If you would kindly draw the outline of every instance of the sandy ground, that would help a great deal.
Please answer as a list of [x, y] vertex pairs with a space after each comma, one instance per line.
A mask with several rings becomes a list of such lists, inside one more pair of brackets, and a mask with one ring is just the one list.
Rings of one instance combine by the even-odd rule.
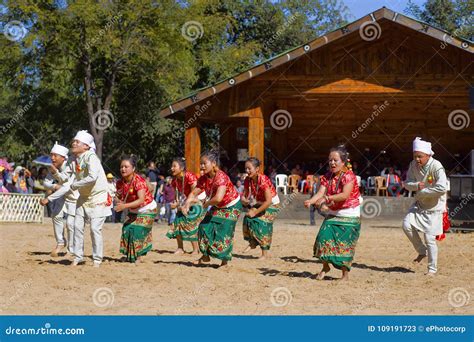
[[192, 266], [193, 255], [174, 256], [175, 241], [166, 239], [166, 225], [154, 224], [154, 251], [147, 256], [146, 263], [138, 266], [122, 262], [118, 249], [121, 228], [120, 224], [106, 224], [104, 231], [106, 259], [99, 269], [92, 267], [90, 237], [86, 242], [87, 264], [72, 268], [68, 257], [51, 258], [49, 252], [54, 246], [53, 230], [50, 221], [43, 224], [0, 224], [0, 287], [0, 314], [85, 315], [142, 314], [146, 315], [221, 314], [269, 315], [410, 314], [474, 314], [474, 280], [472, 263], [474, 240], [474, 234], [449, 234], [446, 240], [440, 243], [439, 272], [436, 277], [425, 277], [426, 261], [419, 265], [412, 264], [415, 253], [399, 226], [400, 220], [364, 220], [350, 282], [337, 282], [341, 272], [333, 269], [323, 281], [314, 280], [322, 265], [312, 257], [312, 247], [319, 224], [315, 227], [302, 222], [276, 220], [271, 260], [256, 260], [259, 253], [256, 249], [248, 257], [241, 254], [246, 245], [242, 238], [240, 221], [237, 227], [234, 255], [231, 266], [225, 269]]

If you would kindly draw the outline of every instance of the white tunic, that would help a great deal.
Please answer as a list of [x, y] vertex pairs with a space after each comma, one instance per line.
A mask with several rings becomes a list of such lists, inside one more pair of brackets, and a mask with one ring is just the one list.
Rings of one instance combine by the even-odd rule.
[[94, 218], [102, 217], [111, 215], [111, 208], [106, 206], [108, 195], [108, 184], [107, 179], [99, 158], [95, 153], [89, 150], [76, 158], [75, 180], [71, 185], [71, 189], [79, 191], [79, 198], [77, 202], [77, 206], [76, 215]]
[[[78, 191], [74, 191], [70, 189], [70, 186], [74, 180], [74, 175], [72, 161], [68, 160], [63, 163], [58, 172], [53, 175], [49, 172], [44, 182], [44, 186], [54, 191], [54, 186], [58, 184], [62, 186], [47, 197], [52, 204], [52, 209], [53, 213], [59, 213], [64, 207], [68, 215], [75, 215], [76, 206], [76, 202], [79, 196]], [[58, 182], [55, 184], [54, 181]]]
[[[442, 217], [443, 213], [446, 209], [446, 202], [447, 180], [444, 168], [440, 162], [431, 157], [426, 165], [420, 168], [415, 161], [410, 162], [405, 188], [410, 191], [417, 191], [415, 196], [416, 202], [410, 208], [407, 217], [412, 225], [418, 230], [426, 234], [433, 235], [439, 235], [443, 233], [442, 222]], [[419, 182], [425, 182], [425, 188], [421, 190], [417, 190]], [[431, 175], [432, 180], [431, 185], [428, 180]]]

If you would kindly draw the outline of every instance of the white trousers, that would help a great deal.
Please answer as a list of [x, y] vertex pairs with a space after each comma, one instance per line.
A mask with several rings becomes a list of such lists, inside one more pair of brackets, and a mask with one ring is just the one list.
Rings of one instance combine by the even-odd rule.
[[[73, 253], [73, 247], [74, 225], [74, 221], [75, 219], [74, 215], [69, 214], [66, 207], [68, 203], [65, 203], [62, 209], [57, 213], [55, 213], [52, 217], [53, 224], [55, 237], [57, 245], [65, 246], [67, 241], [67, 249], [69, 253]], [[64, 215], [66, 215], [66, 231], [64, 228]]]
[[[405, 233], [409, 239], [412, 243], [415, 249], [419, 255], [428, 255], [428, 271], [435, 273], [437, 272], [437, 267], [438, 247], [436, 241], [436, 236], [427, 234], [419, 231], [409, 222], [408, 215], [403, 222], [403, 229]], [[425, 245], [420, 237], [420, 233], [424, 235]]]
[[106, 219], [106, 216], [100, 217], [95, 217], [91, 218], [78, 215], [76, 215], [74, 225], [74, 249], [75, 261], [79, 262], [83, 261], [84, 255], [84, 238], [85, 224], [90, 223], [91, 228], [92, 250], [92, 254], [94, 262], [102, 262], [103, 256], [103, 247], [102, 228], [104, 223]]

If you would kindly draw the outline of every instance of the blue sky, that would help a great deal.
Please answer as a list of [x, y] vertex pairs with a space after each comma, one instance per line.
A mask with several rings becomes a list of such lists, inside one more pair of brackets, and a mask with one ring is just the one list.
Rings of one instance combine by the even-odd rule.
[[[408, 0], [344, 0], [344, 2], [349, 9], [350, 14], [352, 15], [351, 19], [355, 20], [384, 6], [393, 10], [400, 13], [403, 13], [408, 4]], [[424, 4], [426, 0], [413, 0], [414, 4], [420, 5]]]

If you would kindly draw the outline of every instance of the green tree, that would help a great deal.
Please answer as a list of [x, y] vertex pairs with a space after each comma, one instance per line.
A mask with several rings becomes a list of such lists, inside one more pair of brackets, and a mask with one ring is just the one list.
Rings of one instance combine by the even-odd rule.
[[9, 42], [21, 45], [26, 58], [21, 61], [21, 69], [34, 71], [33, 80], [38, 80], [37, 91], [51, 91], [58, 101], [70, 101], [74, 108], [77, 103], [81, 103], [83, 116], [77, 120], [81, 123], [87, 122], [96, 142], [98, 156], [102, 155], [103, 140], [105, 129], [109, 128], [112, 121], [120, 120], [115, 99], [116, 89], [119, 82], [131, 82], [149, 80], [155, 90], [161, 90], [166, 96], [173, 97], [180, 93], [180, 88], [189, 86], [195, 79], [192, 54], [186, 41], [182, 39], [179, 31], [171, 29], [184, 10], [173, 1], [161, 1], [157, 3], [139, 1], [113, 2], [107, 0], [70, 2], [62, 7], [60, 2], [23, 0], [10, 3], [8, 12], [2, 15], [2, 22], [7, 22], [19, 17], [30, 24], [28, 28], [28, 38], [19, 42]]
[[[110, 170], [122, 152], [137, 154], [143, 161], [152, 160], [166, 164], [175, 155], [184, 154], [182, 122], [159, 118], [159, 110], [163, 105], [201, 87], [207, 86], [243, 70], [264, 59], [310, 40], [324, 31], [330, 30], [345, 23], [346, 9], [339, 0], [275, 1], [266, 0], [252, 1], [212, 0], [179, 1], [165, 0], [148, 2], [135, 0], [112, 1], [108, 0], [87, 1], [17, 0], [0, 7], [0, 27], [5, 34], [5, 27], [15, 21], [25, 26], [21, 39], [8, 39], [0, 36], [0, 114], [1, 154], [20, 160], [30, 160], [39, 153], [47, 153], [54, 141], [68, 143], [75, 131], [88, 127], [96, 140], [99, 155], [103, 154], [103, 161]], [[205, 135], [210, 144], [215, 143], [215, 129], [205, 127]], [[14, 126], [9, 124], [17, 111], [23, 113]], [[109, 128], [107, 119], [114, 121]], [[2, 134], [7, 124], [10, 128]]]
[[455, 35], [456, 36], [468, 39], [472, 41], [474, 38], [474, 1], [470, 0], [429, 0], [421, 7], [414, 3], [410, 0], [405, 12], [429, 24], [447, 31]]

